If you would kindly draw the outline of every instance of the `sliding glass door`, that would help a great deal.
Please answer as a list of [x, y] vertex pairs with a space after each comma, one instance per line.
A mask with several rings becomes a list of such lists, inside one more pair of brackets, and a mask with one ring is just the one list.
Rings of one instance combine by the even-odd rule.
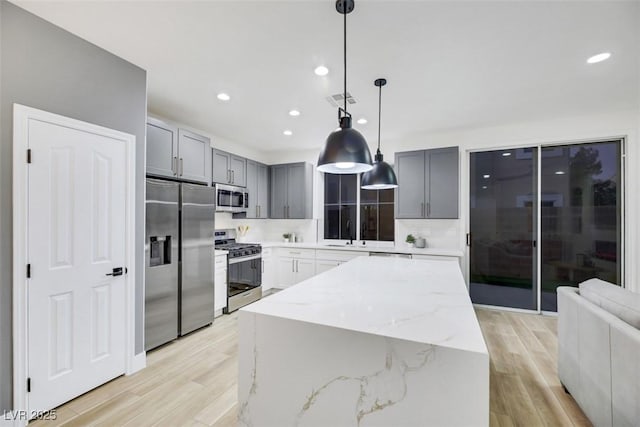
[[537, 306], [537, 290], [535, 276], [535, 262], [536, 252], [534, 246], [536, 231], [536, 179], [537, 147], [529, 149], [506, 150], [471, 153], [470, 163], [470, 295], [474, 303], [535, 310]]
[[470, 153], [470, 292], [473, 303], [546, 311], [557, 311], [556, 287], [561, 286], [576, 286], [586, 279], [597, 278], [621, 285], [622, 211], [622, 189], [621, 140], [595, 143], [537, 147]]
[[556, 290], [557, 286], [577, 286], [580, 282], [595, 277], [621, 285], [621, 264], [620, 259], [622, 236], [621, 208], [622, 202], [620, 181], [621, 173], [621, 141], [595, 143], [542, 148], [541, 175], [541, 311], [557, 311]]

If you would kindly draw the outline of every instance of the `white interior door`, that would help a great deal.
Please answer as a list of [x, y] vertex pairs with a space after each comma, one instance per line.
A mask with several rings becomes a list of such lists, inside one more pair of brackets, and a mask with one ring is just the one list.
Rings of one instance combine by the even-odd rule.
[[28, 261], [31, 266], [31, 275], [28, 285], [28, 359], [27, 374], [32, 382], [27, 404], [31, 412], [51, 409], [125, 372], [125, 348], [126, 344], [125, 317], [126, 312], [125, 276], [112, 275], [114, 268], [125, 267], [126, 247], [126, 141], [89, 131], [37, 120], [28, 120], [28, 145], [32, 153], [32, 162], [28, 167]]

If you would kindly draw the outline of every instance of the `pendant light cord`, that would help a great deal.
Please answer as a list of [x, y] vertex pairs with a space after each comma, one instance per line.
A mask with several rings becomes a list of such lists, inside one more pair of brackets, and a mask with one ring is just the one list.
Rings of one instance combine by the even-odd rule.
[[343, 12], [344, 18], [344, 73], [344, 104], [345, 116], [347, 112], [347, 15], [346, 10]]
[[379, 88], [379, 112], [378, 131], [378, 145], [377, 150], [379, 154], [380, 151], [380, 145], [381, 125], [381, 97], [382, 85], [380, 85]]

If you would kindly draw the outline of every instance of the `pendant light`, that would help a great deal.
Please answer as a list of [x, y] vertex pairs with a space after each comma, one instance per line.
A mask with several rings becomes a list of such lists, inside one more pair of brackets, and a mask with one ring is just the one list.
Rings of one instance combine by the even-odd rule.
[[347, 53], [346, 20], [347, 14], [354, 10], [354, 0], [337, 0], [335, 9], [344, 16], [344, 108], [339, 108], [338, 113], [340, 128], [329, 135], [319, 156], [317, 169], [321, 172], [336, 174], [349, 174], [366, 172], [372, 168], [372, 158], [366, 140], [358, 131], [352, 128], [352, 116], [347, 110]]
[[361, 182], [361, 188], [368, 190], [372, 190], [389, 189], [398, 187], [397, 179], [392, 167], [387, 163], [383, 161], [383, 156], [380, 150], [381, 107], [381, 95], [382, 87], [387, 83], [386, 79], [381, 78], [374, 81], [375, 86], [379, 87], [379, 110], [378, 133], [378, 146], [375, 158], [375, 162], [371, 170], [363, 174]]

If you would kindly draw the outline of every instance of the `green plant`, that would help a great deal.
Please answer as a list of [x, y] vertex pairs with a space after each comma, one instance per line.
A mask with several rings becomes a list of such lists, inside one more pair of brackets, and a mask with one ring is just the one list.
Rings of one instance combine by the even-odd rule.
[[415, 238], [412, 234], [408, 234], [406, 238], [406, 242], [412, 244], [410, 243], [415, 243]]
[[291, 237], [291, 233], [283, 233], [283, 235], [282, 235], [284, 239], [289, 239]]

